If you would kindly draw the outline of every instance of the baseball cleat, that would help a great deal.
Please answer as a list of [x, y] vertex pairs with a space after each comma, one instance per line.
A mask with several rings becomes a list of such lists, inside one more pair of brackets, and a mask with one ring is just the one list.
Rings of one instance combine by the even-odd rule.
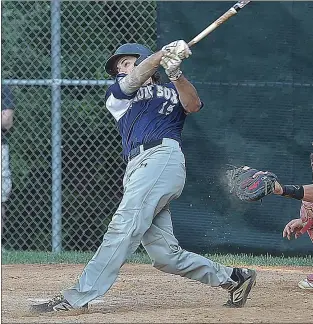
[[299, 282], [298, 285], [299, 288], [307, 290], [312, 290], [313, 292], [313, 274], [311, 274], [307, 276], [308, 277], [304, 279]]
[[243, 307], [246, 303], [247, 299], [252, 287], [256, 284], [256, 273], [254, 270], [241, 268], [234, 268], [234, 273], [237, 277], [239, 279], [238, 282], [237, 286], [233, 287], [234, 288], [229, 289], [230, 297], [226, 304], [224, 304], [225, 306], [238, 308]]
[[[30, 308], [32, 312], [43, 313], [51, 312], [64, 311], [68, 311], [73, 309], [73, 308], [69, 303], [62, 295], [58, 295], [50, 300], [42, 303], [31, 305], [31, 307]], [[87, 304], [82, 307], [84, 309], [88, 309], [88, 304]]]

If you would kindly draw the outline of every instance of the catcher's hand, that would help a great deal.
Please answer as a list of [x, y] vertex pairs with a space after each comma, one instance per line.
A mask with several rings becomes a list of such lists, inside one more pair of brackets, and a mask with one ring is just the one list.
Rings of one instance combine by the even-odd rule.
[[294, 233], [295, 240], [296, 239], [298, 238], [307, 231], [309, 236], [313, 243], [313, 203], [306, 202], [302, 201], [301, 207], [300, 210], [300, 218], [291, 220], [289, 223], [287, 223], [283, 231], [283, 237], [287, 237], [289, 241]]
[[303, 234], [301, 230], [303, 229], [303, 223], [301, 219], [300, 218], [298, 219], [294, 219], [287, 223], [283, 231], [283, 237], [287, 237], [289, 241], [291, 239], [291, 235], [294, 234], [294, 236], [296, 239], [302, 235]]
[[270, 172], [261, 172], [255, 169], [253, 169], [247, 166], [243, 166], [239, 167], [235, 167], [227, 171], [226, 174], [228, 181], [228, 185], [230, 189], [230, 192], [235, 194], [240, 200], [247, 201], [255, 201], [259, 200], [268, 195], [274, 192], [275, 187], [275, 183], [277, 180], [277, 176]]

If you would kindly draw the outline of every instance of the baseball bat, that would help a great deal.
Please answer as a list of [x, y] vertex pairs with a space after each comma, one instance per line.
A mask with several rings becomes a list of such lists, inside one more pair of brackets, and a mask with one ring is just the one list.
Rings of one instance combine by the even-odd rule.
[[239, 1], [235, 4], [227, 11], [220, 17], [211, 24], [189, 42], [188, 45], [190, 47], [197, 43], [209, 34], [219, 26], [226, 21], [231, 17], [236, 14], [237, 14], [240, 9], [241, 9], [251, 1], [252, 0], [241, 0], [243, 1]]

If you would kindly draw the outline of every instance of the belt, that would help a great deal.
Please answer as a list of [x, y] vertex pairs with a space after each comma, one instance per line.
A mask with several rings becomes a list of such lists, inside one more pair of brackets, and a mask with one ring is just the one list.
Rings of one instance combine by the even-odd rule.
[[163, 139], [159, 139], [159, 140], [152, 141], [148, 143], [143, 144], [131, 150], [128, 156], [128, 162], [130, 161], [141, 153], [156, 146], [161, 145], [163, 141]]

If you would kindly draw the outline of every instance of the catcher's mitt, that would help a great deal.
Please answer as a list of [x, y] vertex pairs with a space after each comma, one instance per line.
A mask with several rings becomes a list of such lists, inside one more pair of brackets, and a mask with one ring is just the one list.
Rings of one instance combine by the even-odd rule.
[[[228, 181], [228, 185], [230, 189], [230, 192], [235, 194], [240, 200], [247, 201], [256, 201], [261, 199], [267, 195], [273, 193], [275, 186], [275, 181], [277, 181], [277, 176], [270, 172], [262, 172], [251, 168], [247, 166], [242, 166], [240, 167], [235, 167], [227, 171], [226, 174]], [[255, 177], [252, 176], [259, 172]]]

